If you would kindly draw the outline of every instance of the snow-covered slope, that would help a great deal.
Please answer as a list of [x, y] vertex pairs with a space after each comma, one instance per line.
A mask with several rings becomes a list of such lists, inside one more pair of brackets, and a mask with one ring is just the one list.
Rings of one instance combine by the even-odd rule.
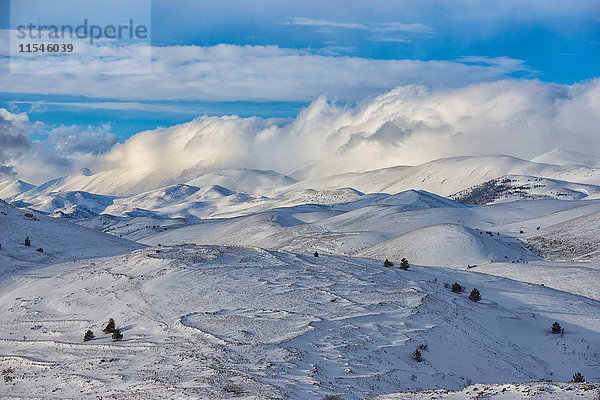
[[[551, 289], [472, 272], [413, 266], [407, 271], [383, 267], [380, 261], [357, 258], [307, 255], [237, 247], [178, 246], [141, 250], [112, 259], [54, 265], [1, 283], [0, 303], [0, 364], [13, 397], [44, 397], [49, 393], [62, 398], [108, 396], [117, 398], [296, 399], [317, 400], [328, 394], [340, 394], [344, 400], [351, 400], [398, 392], [440, 388], [460, 389], [465, 386], [508, 382], [567, 381], [578, 371], [591, 381], [600, 379], [597, 359], [600, 355], [600, 302]], [[455, 283], [479, 290], [483, 298], [478, 304], [468, 299], [468, 294], [453, 294], [445, 285]], [[100, 329], [113, 317], [125, 338], [115, 343]], [[550, 333], [550, 326], [557, 320], [564, 329], [564, 335]], [[97, 337], [89, 342], [82, 341], [85, 330], [92, 329]], [[422, 363], [415, 360], [411, 354], [422, 344]]]
[[241, 169], [228, 169], [207, 173], [187, 182], [188, 185], [203, 187], [217, 185], [225, 187], [235, 192], [246, 193], [254, 195], [268, 195], [276, 189], [288, 186], [297, 182], [296, 180], [288, 176], [280, 174], [271, 170]]
[[[272, 248], [305, 251], [316, 245], [318, 249], [334, 253], [350, 254], [367, 246], [377, 243], [394, 235], [386, 232], [389, 220], [394, 215], [412, 210], [419, 210], [437, 208], [455, 208], [462, 209], [466, 206], [423, 191], [407, 191], [396, 195], [378, 194], [365, 195], [352, 202], [324, 205], [306, 205], [278, 208], [263, 212], [233, 218], [212, 220], [165, 232], [143, 239], [142, 242], [155, 245], [159, 243], [164, 244], [189, 243], [253, 245]], [[349, 220], [344, 227], [342, 220]], [[367, 218], [371, 223], [366, 223]]]
[[537, 227], [544, 228], [600, 210], [600, 201], [578, 201], [542, 200], [501, 203], [484, 206], [466, 206], [449, 201], [441, 202], [434, 197], [429, 200], [427, 192], [407, 192], [396, 195], [379, 198], [382, 204], [355, 206], [363, 200], [339, 205], [311, 205], [283, 208], [233, 218], [209, 220], [176, 229], [170, 229], [139, 240], [148, 245], [188, 243], [249, 245], [294, 251], [352, 255], [371, 248], [372, 253], [363, 253], [372, 257], [397, 259], [404, 257], [428, 265], [449, 265], [464, 269], [467, 265], [488, 263], [492, 260], [521, 262], [538, 258], [535, 249], [529, 249], [527, 239], [540, 233]]
[[276, 172], [250, 169], [230, 169], [218, 171], [189, 171], [178, 178], [172, 178], [164, 180], [158, 180], [146, 179], [142, 172], [134, 173], [127, 171], [113, 170], [103, 171], [92, 175], [80, 174], [68, 176], [53, 180], [41, 185], [46, 191], [62, 192], [67, 191], [86, 191], [92, 193], [123, 197], [134, 195], [164, 187], [183, 184], [200, 187], [214, 185], [218, 185], [226, 187], [237, 192], [243, 192], [253, 194], [261, 194], [270, 192], [277, 188], [296, 183], [294, 179]]
[[444, 389], [430, 390], [418, 392], [407, 392], [378, 396], [370, 400], [423, 400], [440, 399], [455, 400], [478, 399], [491, 399], [514, 400], [530, 399], [545, 400], [570, 400], [574, 399], [589, 400], [597, 400], [600, 396], [600, 384], [596, 383], [561, 383], [540, 382], [536, 383], [516, 383], [472, 385], [458, 391], [453, 391]]
[[81, 191], [72, 191], [56, 192], [51, 189], [42, 187], [35, 187], [19, 195], [10, 198], [10, 202], [20, 207], [29, 207], [38, 211], [59, 216], [65, 216], [73, 218], [86, 218], [103, 212], [109, 205], [113, 203], [114, 198], [110, 196], [94, 194]]
[[445, 158], [412, 167], [404, 166], [395, 167], [366, 172], [350, 173], [317, 179], [302, 181], [291, 187], [318, 189], [322, 190], [340, 187], [350, 187], [365, 193], [380, 192], [395, 193], [411, 189], [425, 190], [443, 196], [448, 196], [463, 190], [506, 175], [522, 175], [546, 178], [584, 184], [600, 185], [600, 169], [576, 166], [565, 166], [536, 163], [504, 155], [490, 155], [488, 156], [472, 156]]
[[523, 262], [527, 260], [540, 258], [520, 242], [503, 237], [497, 233], [478, 231], [456, 224], [440, 224], [417, 229], [392, 238], [360, 251], [355, 255], [379, 259], [388, 259], [398, 262], [402, 258], [406, 258], [419, 265], [440, 266], [453, 267], [463, 269], [469, 265], [482, 264], [503, 261]]
[[531, 162], [560, 165], [564, 165], [583, 166], [593, 168], [600, 168], [600, 158], [592, 155], [561, 149], [554, 149], [548, 152], [531, 159]]
[[600, 210], [586, 215], [581, 216], [543, 228], [530, 237], [529, 241], [541, 250], [542, 254], [548, 259], [571, 260], [600, 259]]
[[[19, 209], [0, 200], [0, 276], [17, 268], [51, 264], [68, 260], [83, 258], [109, 256], [123, 254], [142, 247], [142, 245], [99, 232], [61, 220], [48, 217], [36, 212], [30, 212]], [[31, 240], [31, 246], [25, 246], [26, 236]], [[43, 252], [35, 251], [43, 248]]]
[[0, 199], [5, 199], [13, 197], [18, 195], [31, 189], [35, 187], [35, 186], [25, 182], [18, 180], [10, 178], [6, 178], [0, 182]]
[[597, 198], [600, 194], [600, 186], [594, 185], [575, 183], [553, 179], [528, 176], [510, 175], [500, 177], [461, 191], [450, 196], [450, 198], [463, 203], [472, 204], [487, 204], [499, 201], [511, 201], [523, 199], [531, 199], [550, 198], [564, 200], [577, 200], [589, 198]]

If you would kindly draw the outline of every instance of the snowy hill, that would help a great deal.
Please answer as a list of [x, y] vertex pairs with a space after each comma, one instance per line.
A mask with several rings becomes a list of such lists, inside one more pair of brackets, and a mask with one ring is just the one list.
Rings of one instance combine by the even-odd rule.
[[19, 207], [28, 207], [44, 213], [52, 214], [53, 213], [72, 218], [86, 218], [103, 212], [114, 200], [113, 196], [99, 195], [81, 191], [69, 191], [57, 192], [48, 187], [40, 186], [32, 189], [8, 199], [11, 203]]
[[560, 165], [564, 165], [583, 166], [593, 168], [600, 168], [600, 158], [595, 156], [567, 150], [563, 149], [555, 149], [540, 155], [530, 160], [533, 162]]
[[[377, 243], [390, 237], [385, 228], [388, 224], [384, 220], [406, 211], [439, 208], [455, 208], [462, 209], [466, 206], [423, 191], [407, 191], [396, 195], [378, 194], [362, 195], [356, 200], [345, 203], [323, 205], [319, 204], [277, 208], [263, 212], [232, 218], [211, 220], [173, 230], [166, 231], [141, 240], [141, 242], [152, 245], [161, 244], [189, 243], [250, 245], [299, 251], [307, 251], [313, 246], [320, 250], [335, 253], [351, 254], [365, 246]], [[372, 224], [365, 222], [368, 217]]]
[[508, 175], [495, 179], [491, 180], [451, 195], [450, 198], [462, 203], [473, 204], [486, 204], [498, 201], [511, 201], [523, 199], [532, 199], [549, 198], [565, 200], [578, 200], [586, 198], [597, 198], [600, 194], [600, 186], [594, 185], [574, 183], [560, 180], [528, 176]]
[[[127, 398], [284, 399], [321, 400], [326, 394], [340, 394], [342, 400], [412, 398], [570, 398], [590, 398], [599, 386], [566, 384], [575, 372], [582, 372], [588, 381], [600, 380], [600, 317], [599, 260], [600, 170], [587, 167], [536, 163], [505, 156], [448, 158], [413, 167], [404, 166], [298, 182], [277, 172], [240, 169], [186, 174], [181, 181], [135, 183], [116, 174], [112, 182], [102, 173], [61, 178], [36, 187], [14, 182], [4, 187], [12, 203], [29, 206], [62, 220], [0, 202], [0, 372], [13, 397], [44, 397], [49, 393], [62, 398], [101, 397]], [[100, 329], [113, 317], [126, 337], [115, 343]], [[412, 266], [407, 271], [383, 267], [383, 258], [398, 262], [406, 256]], [[472, 288], [478, 288], [484, 298], [477, 303], [467, 299]], [[565, 329], [564, 335], [549, 333], [554, 320]], [[463, 294], [452, 293], [448, 287], [457, 282], [467, 289]], [[93, 329], [97, 338], [84, 343], [82, 339], [86, 329]], [[412, 353], [421, 344], [423, 361], [414, 360]], [[439, 195], [457, 194], [453, 199], [482, 205], [466, 205]], [[33, 246], [24, 246], [26, 235]]]
[[388, 258], [397, 262], [404, 257], [419, 265], [455, 267], [463, 269], [468, 265], [485, 264], [492, 262], [511, 261], [522, 261], [540, 258], [518, 242], [502, 240], [498, 233], [478, 231], [456, 224], [442, 224], [420, 228], [392, 238], [360, 251], [355, 255], [379, 259]]
[[18, 195], [31, 189], [36, 186], [19, 180], [8, 178], [0, 181], [0, 199], [5, 199], [13, 197]]
[[217, 185], [225, 187], [235, 192], [247, 193], [253, 195], [268, 195], [275, 190], [298, 182], [289, 176], [283, 175], [271, 170], [241, 169], [228, 169], [207, 173], [187, 182], [188, 185], [203, 187]]
[[600, 212], [596, 211], [589, 214], [580, 216], [575, 218], [546, 227], [536, 232], [529, 240], [533, 244], [541, 251], [545, 258], [557, 260], [573, 260], [600, 259]]
[[[144, 247], [140, 244], [108, 235], [58, 219], [50, 218], [36, 212], [28, 212], [14, 207], [0, 200], [0, 263], [1, 275], [17, 268], [52, 264], [69, 260], [83, 258], [111, 256], [122, 254]], [[24, 246], [26, 236], [30, 238], [31, 246]], [[43, 252], [35, 251], [43, 248]]]
[[351, 173], [311, 180], [302, 181], [291, 187], [308, 187], [319, 190], [341, 187], [350, 187], [365, 193], [378, 192], [395, 193], [411, 189], [425, 190], [443, 196], [448, 196], [463, 190], [506, 175], [522, 175], [552, 179], [584, 184], [600, 185], [600, 169], [575, 166], [565, 166], [536, 163], [504, 155], [490, 155], [488, 156], [472, 156], [445, 158], [410, 167], [406, 166], [394, 167], [365, 172]]
[[227, 187], [233, 191], [254, 194], [270, 193], [273, 189], [296, 183], [294, 179], [273, 171], [265, 171], [250, 169], [229, 169], [218, 171], [190, 171], [177, 178], [157, 180], [147, 179], [141, 172], [135, 173], [128, 171], [113, 170], [103, 171], [92, 175], [78, 174], [59, 178], [40, 185], [40, 189], [49, 192], [81, 191], [112, 196], [125, 197], [142, 193], [169, 186], [184, 184], [191, 186], [203, 186], [218, 185]]
[[[575, 372], [581, 372], [589, 382], [600, 379], [598, 365], [600, 346], [600, 302], [544, 287], [471, 272], [413, 266], [408, 271], [383, 267], [381, 262], [358, 258], [308, 255], [240, 247], [176, 246], [141, 250], [117, 258], [54, 265], [4, 282], [0, 294], [0, 362], [11, 396], [43, 397], [50, 393], [62, 397], [168, 398], [321, 399], [328, 394], [340, 394], [344, 400], [353, 400], [400, 392], [442, 388], [459, 390], [468, 385], [492, 392], [488, 385], [505, 383], [521, 394], [512, 382], [569, 381]], [[115, 343], [100, 329], [113, 317], [125, 338]], [[466, 293], [454, 294], [444, 285], [457, 282], [466, 287]], [[478, 288], [483, 298], [478, 304], [467, 298], [472, 288]], [[550, 333], [550, 327], [556, 320], [564, 329], [564, 335]], [[82, 341], [85, 330], [92, 329], [97, 337], [89, 342]], [[566, 386], [549, 384], [545, 387], [564, 393]], [[411, 355], [421, 345], [422, 362]]]

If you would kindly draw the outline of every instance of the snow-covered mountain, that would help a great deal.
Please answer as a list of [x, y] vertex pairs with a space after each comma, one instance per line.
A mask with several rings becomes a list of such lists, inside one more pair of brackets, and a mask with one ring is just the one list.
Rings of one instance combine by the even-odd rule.
[[0, 199], [4, 199], [11, 198], [27, 191], [35, 187], [36, 186], [16, 179], [9, 178], [5, 178], [0, 181]]
[[400, 166], [365, 172], [349, 173], [299, 181], [276, 172], [247, 169], [234, 169], [186, 175], [191, 180], [174, 181], [167, 185], [140, 191], [141, 186], [146, 187], [151, 184], [138, 185], [120, 180], [118, 171], [95, 174], [81, 174], [56, 179], [35, 187], [20, 181], [7, 180], [0, 184], [0, 194], [8, 201], [22, 207], [29, 207], [58, 217], [86, 218], [103, 213], [119, 216], [141, 215], [172, 218], [208, 218], [245, 215], [278, 207], [306, 204], [339, 204], [363, 199], [367, 204], [370, 200], [369, 195], [377, 193], [393, 194], [412, 189], [423, 190], [469, 203], [483, 204], [499, 201], [542, 198], [571, 199], [600, 198], [600, 169], [577, 165], [558, 165], [538, 163], [501, 155], [458, 157], [442, 159], [415, 166]]
[[309, 187], [319, 190], [329, 189], [337, 187], [351, 187], [364, 193], [378, 192], [395, 193], [411, 189], [425, 190], [443, 196], [449, 196], [466, 189], [506, 175], [521, 175], [558, 180], [575, 183], [594, 185], [600, 185], [600, 169], [594, 168], [536, 163], [504, 155], [491, 155], [487, 156], [472, 156], [445, 158], [414, 166], [403, 166], [387, 168], [372, 171], [342, 174], [318, 179], [302, 181], [292, 187]]
[[600, 197], [600, 186], [596, 185], [584, 184], [569, 182], [560, 180], [528, 176], [510, 175], [506, 175], [463, 190], [450, 196], [451, 198], [460, 202], [471, 204], [487, 204], [499, 201], [512, 201], [522, 199], [534, 199], [549, 198], [565, 200], [576, 200], [588, 198], [591, 199]]

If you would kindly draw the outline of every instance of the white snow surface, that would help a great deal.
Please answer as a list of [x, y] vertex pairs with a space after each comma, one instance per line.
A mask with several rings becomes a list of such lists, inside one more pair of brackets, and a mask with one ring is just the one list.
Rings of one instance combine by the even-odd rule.
[[[111, 256], [123, 254], [145, 246], [134, 242], [109, 235], [65, 221], [52, 218], [36, 212], [19, 209], [0, 200], [0, 280], [15, 270], [47, 265], [74, 259]], [[25, 240], [28, 236], [32, 245], [25, 247]]]
[[[14, 397], [204, 398], [208, 399], [267, 398], [320, 399], [327, 394], [339, 394], [345, 399], [359, 399], [392, 393], [442, 388], [459, 390], [466, 386], [516, 382], [567, 381], [579, 371], [591, 382], [600, 378], [600, 302], [538, 285], [453, 269], [412, 266], [409, 270], [383, 267], [381, 261], [341, 256], [319, 256], [242, 247], [180, 245], [139, 250], [115, 258], [61, 263], [14, 276], [0, 285], [0, 365], [8, 381], [1, 384]], [[100, 331], [109, 317], [113, 317], [125, 336], [119, 343]], [[457, 282], [466, 286], [466, 293], [454, 294], [443, 284]], [[476, 286], [484, 298], [478, 303], [469, 300], [467, 293]], [[411, 355], [418, 345], [425, 345], [422, 362], [415, 361]], [[565, 330], [563, 335], [550, 333], [550, 326], [557, 320]], [[86, 329], [93, 329], [97, 338], [85, 343], [82, 339]], [[545, 387], [557, 392], [562, 386], [547, 383]]]
[[541, 163], [561, 165], [571, 165], [584, 166], [594, 168], [600, 168], [600, 158], [592, 155], [571, 151], [564, 149], [554, 149], [546, 153], [537, 156], [531, 160], [532, 162]]

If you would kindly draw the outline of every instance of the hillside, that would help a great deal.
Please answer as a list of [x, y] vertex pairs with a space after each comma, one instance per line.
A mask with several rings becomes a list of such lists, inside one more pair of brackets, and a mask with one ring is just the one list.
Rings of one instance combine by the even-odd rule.
[[[368, 255], [373, 257], [388, 258], [402, 255], [403, 249], [410, 249], [414, 257], [425, 257], [423, 265], [449, 265], [456, 261], [457, 267], [493, 261], [513, 261], [530, 260], [535, 255], [525, 248], [529, 236], [535, 235], [537, 227], [546, 227], [600, 209], [600, 201], [564, 201], [549, 199], [523, 202], [501, 203], [484, 206], [469, 207], [423, 192], [408, 191], [397, 195], [379, 197], [371, 194], [371, 203], [360, 199], [354, 202], [331, 205], [309, 205], [281, 208], [234, 218], [206, 220], [176, 229], [168, 229], [140, 239], [141, 243], [152, 245], [169, 245], [181, 243], [248, 245], [310, 253], [317, 251], [332, 254], [352, 255], [404, 234], [414, 231], [412, 235], [407, 236], [403, 246], [397, 248], [393, 240], [387, 244], [373, 249], [380, 249]], [[449, 243], [457, 237], [456, 242], [465, 253], [461, 255]], [[442, 231], [437, 232], [432, 226], [443, 227]], [[445, 247], [450, 253], [436, 249]]]
[[[112, 256], [126, 253], [144, 247], [134, 242], [122, 239], [61, 220], [48, 217], [44, 215], [19, 209], [0, 200], [0, 278], [17, 268], [34, 267], [83, 258]], [[26, 236], [30, 238], [31, 247], [24, 245]], [[35, 251], [41, 248], [43, 252]]]
[[[49, 392], [61, 397], [168, 398], [190, 397], [218, 399], [237, 398], [288, 398], [318, 400], [327, 394], [341, 394], [343, 399], [351, 400], [399, 392], [443, 388], [451, 389], [509, 382], [568, 381], [577, 370], [589, 380], [598, 380], [600, 302], [544, 287], [471, 272], [413, 266], [408, 271], [383, 267], [380, 261], [357, 258], [307, 255], [242, 247], [176, 246], [142, 250], [111, 259], [53, 265], [2, 283], [0, 308], [0, 363], [12, 396], [44, 396]], [[125, 335], [122, 342], [113, 342], [100, 330], [111, 316]], [[444, 285], [457, 282], [465, 286], [467, 294], [454, 294]], [[476, 286], [484, 297], [480, 303], [471, 302], [466, 295]], [[422, 352], [423, 362], [414, 361], [412, 354], [419, 344], [427, 347]], [[554, 320], [566, 330], [563, 336], [549, 333]], [[93, 329], [97, 337], [87, 343], [82, 340], [85, 329]]]
[[450, 198], [462, 203], [469, 204], [487, 204], [499, 201], [512, 201], [525, 199], [528, 200], [550, 198], [564, 200], [571, 200], [590, 199], [597, 198], [600, 194], [600, 186], [594, 185], [574, 183], [560, 180], [528, 176], [506, 175], [463, 190], [450, 196]]
[[600, 158], [592, 155], [561, 149], [554, 149], [546, 153], [537, 156], [530, 160], [533, 162], [560, 165], [566, 165], [583, 166], [593, 168], [600, 168]]
[[417, 229], [397, 236], [360, 251], [355, 255], [369, 258], [382, 259], [387, 258], [396, 262], [405, 258], [418, 265], [439, 266], [453, 267], [463, 269], [469, 265], [484, 264], [503, 261], [514, 262], [521, 262], [540, 258], [521, 243], [501, 236], [497, 233], [478, 231], [456, 224], [440, 224]]
[[0, 181], [0, 199], [5, 199], [10, 198], [22, 193], [35, 187], [36, 186], [16, 179], [9, 178], [5, 178]]
[[543, 228], [530, 237], [529, 241], [537, 247], [545, 258], [553, 260], [575, 260], [600, 259], [600, 212], [596, 211], [586, 215], [581, 216]]
[[350, 173], [303, 181], [291, 186], [321, 190], [342, 187], [350, 187], [365, 193], [380, 192], [395, 193], [411, 189], [425, 190], [443, 196], [449, 196], [460, 191], [506, 175], [521, 175], [559, 180], [575, 183], [595, 185], [600, 185], [600, 169], [580, 166], [573, 166], [555, 165], [532, 162], [513, 157], [502, 155], [490, 155], [486, 156], [470, 156], [445, 158], [414, 166], [403, 166], [387, 168], [365, 172]]

